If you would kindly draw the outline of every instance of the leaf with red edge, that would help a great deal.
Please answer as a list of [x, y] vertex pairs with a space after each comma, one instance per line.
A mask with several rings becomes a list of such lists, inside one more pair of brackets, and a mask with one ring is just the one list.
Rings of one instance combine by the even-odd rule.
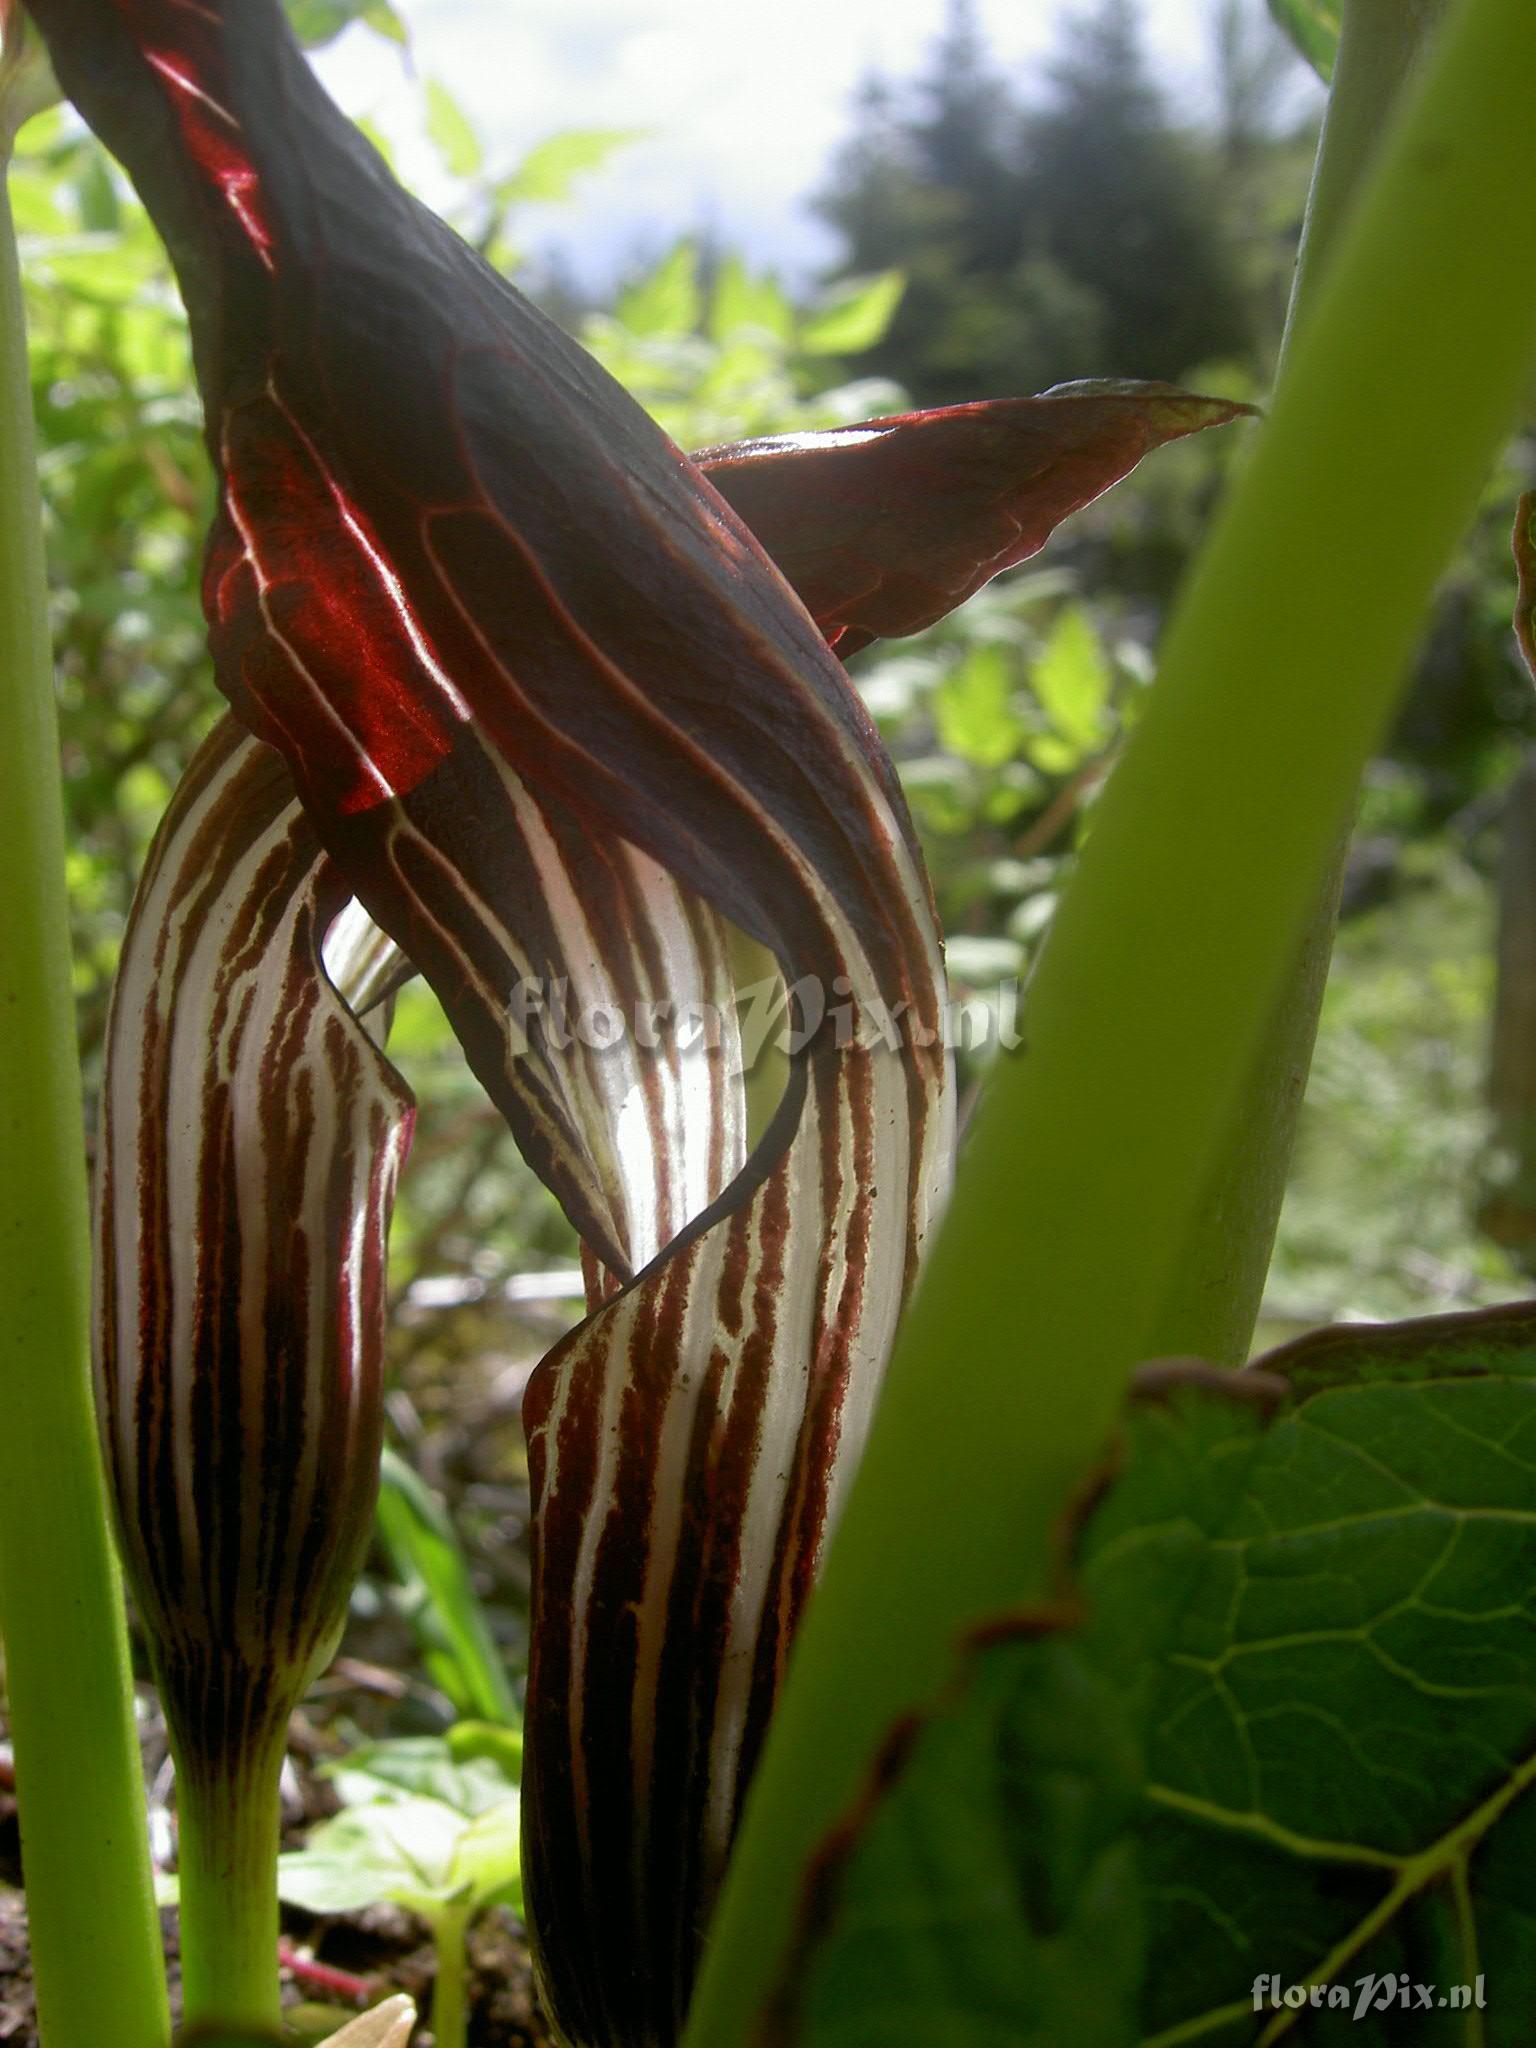
[[1088, 382], [1059, 386], [1035, 397], [987, 401], [871, 420], [857, 426], [759, 439], [702, 450], [694, 459], [769, 550], [840, 654], [847, 657], [878, 637], [901, 637], [931, 625], [999, 573], [1039, 551], [1056, 526], [1128, 474], [1147, 452], [1170, 441], [1255, 412], [1250, 405], [1192, 394], [1159, 383]]

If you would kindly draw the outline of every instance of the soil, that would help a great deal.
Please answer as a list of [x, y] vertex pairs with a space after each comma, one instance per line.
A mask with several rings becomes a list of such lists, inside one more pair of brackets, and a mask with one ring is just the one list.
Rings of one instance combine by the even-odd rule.
[[[409, 1914], [387, 1905], [324, 1919], [285, 1907], [282, 1916], [281, 1968], [285, 2004], [334, 2007], [333, 2024], [396, 1991], [410, 1993], [424, 2017], [411, 2048], [435, 2048], [429, 2020], [435, 1952], [423, 1926]], [[525, 1932], [511, 1913], [499, 1909], [483, 1915], [470, 1936], [469, 2048], [552, 2048], [552, 2038], [537, 2014]], [[20, 1839], [4, 1723], [0, 1719], [0, 2048], [40, 2048], [28, 1940]], [[294, 1717], [284, 1791], [284, 1846], [297, 1847], [315, 1821], [335, 1810], [334, 1794], [311, 1767], [331, 1746], [324, 1732], [302, 1715]], [[163, 1844], [174, 1838], [165, 1802], [168, 1789], [163, 1727], [151, 1710], [142, 1721], [152, 1843]], [[160, 1915], [173, 2019], [179, 2017], [179, 1960], [174, 1909]]]
[[[283, 1979], [285, 2005], [320, 2004], [338, 2008], [338, 2019], [395, 1991], [408, 1991], [426, 2017], [413, 2038], [413, 2048], [434, 2048], [429, 2016], [434, 1954], [421, 1926], [403, 1912], [382, 1906], [358, 1914], [321, 1920], [284, 1910]], [[520, 1924], [505, 1910], [484, 1915], [470, 1937], [469, 2048], [551, 2048], [551, 2038], [536, 2013], [528, 1953]], [[0, 2043], [6, 2048], [39, 2048], [24, 1895], [7, 1882], [0, 1884]], [[179, 2006], [179, 1976], [174, 1912], [161, 1913], [174, 2018]], [[15, 1847], [14, 1805], [0, 1800], [0, 1833]]]
[[[283, 1974], [285, 2005], [321, 2003], [339, 2008], [338, 2018], [395, 1991], [408, 1991], [427, 2018], [413, 2037], [413, 2048], [434, 2048], [429, 2016], [433, 1958], [421, 1928], [403, 1913], [379, 1907], [357, 1915], [300, 1925], [307, 1917], [289, 1913]], [[482, 1919], [471, 1937], [470, 2048], [550, 2048], [551, 2039], [535, 2012], [527, 1950], [520, 1927], [510, 1914], [495, 1911]], [[0, 1887], [0, 2042], [7, 2048], [39, 2048], [24, 1899], [18, 1890]], [[174, 2017], [179, 1989], [173, 1912], [162, 1913]]]

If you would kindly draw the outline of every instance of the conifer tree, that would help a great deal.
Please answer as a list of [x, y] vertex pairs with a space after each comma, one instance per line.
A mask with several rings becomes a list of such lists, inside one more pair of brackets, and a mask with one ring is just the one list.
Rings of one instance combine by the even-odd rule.
[[908, 275], [908, 293], [887, 336], [866, 364], [903, 382], [924, 404], [1037, 389], [1064, 378], [1094, 375], [1179, 376], [1203, 361], [1244, 353], [1250, 337], [1244, 286], [1216, 195], [1212, 153], [1181, 133], [1146, 70], [1132, 0], [1100, 0], [1095, 12], [1069, 26], [1040, 106], [1026, 104], [1026, 82], [1003, 75], [987, 50], [972, 0], [948, 0], [945, 26], [923, 75], [904, 86], [868, 78], [856, 102], [854, 130], [818, 209], [845, 237], [845, 273], [899, 266]]

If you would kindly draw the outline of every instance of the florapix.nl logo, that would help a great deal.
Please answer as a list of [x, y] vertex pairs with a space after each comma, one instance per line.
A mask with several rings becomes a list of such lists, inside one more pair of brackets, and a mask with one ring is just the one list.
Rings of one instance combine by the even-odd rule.
[[1419, 1982], [1402, 1972], [1380, 1974], [1368, 1973], [1356, 1979], [1283, 1985], [1277, 1974], [1263, 1974], [1254, 1979], [1252, 2001], [1255, 2012], [1328, 2008], [1347, 2010], [1355, 2022], [1385, 2011], [1481, 2010], [1486, 2008], [1485, 1979], [1480, 1973], [1470, 1982], [1444, 1986]]
[[850, 978], [840, 975], [827, 982], [809, 975], [787, 984], [775, 975], [735, 988], [719, 999], [620, 999], [613, 990], [584, 988], [571, 976], [522, 977], [512, 987], [507, 1011], [510, 1051], [523, 1058], [537, 1042], [563, 1054], [576, 1045], [599, 1055], [629, 1046], [648, 1052], [723, 1055], [732, 1071], [751, 1072], [767, 1048], [795, 1057], [826, 1033], [837, 1047], [897, 1051], [907, 1044], [927, 1048], [939, 1041], [948, 1052], [1014, 1051], [1021, 1042], [1017, 1023], [1022, 986], [1016, 978], [946, 1002], [935, 1025], [916, 1016], [907, 1002], [856, 996]]

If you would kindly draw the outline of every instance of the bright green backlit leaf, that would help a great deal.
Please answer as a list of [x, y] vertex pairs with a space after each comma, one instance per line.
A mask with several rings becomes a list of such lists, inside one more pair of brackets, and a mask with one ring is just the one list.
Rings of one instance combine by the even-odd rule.
[[1025, 728], [1013, 704], [1015, 665], [1007, 648], [985, 643], [971, 650], [944, 678], [934, 693], [933, 706], [939, 737], [947, 750], [980, 767], [1000, 767], [1017, 753], [1025, 738]]
[[1029, 758], [1043, 773], [1053, 776], [1068, 776], [1079, 764], [1082, 758], [1081, 749], [1054, 735], [1044, 735], [1031, 740], [1029, 744]]
[[285, 0], [287, 13], [297, 35], [306, 46], [318, 47], [332, 40], [355, 21], [362, 23], [387, 40], [403, 46], [408, 42], [408, 32], [394, 5], [388, 0]]
[[483, 167], [483, 149], [474, 128], [458, 101], [439, 80], [427, 80], [425, 91], [425, 129], [445, 168], [452, 176], [463, 179], [473, 178]]
[[520, 1850], [520, 1804], [514, 1796], [471, 1822], [460, 1837], [452, 1870], [453, 1882], [478, 1906], [505, 1904], [520, 1912], [522, 1905]]
[[1030, 671], [1033, 690], [1056, 735], [1073, 750], [1073, 759], [1102, 745], [1108, 736], [1108, 705], [1113, 671], [1092, 622], [1083, 607], [1071, 604], [1061, 612]]
[[619, 296], [615, 314], [620, 325], [634, 335], [657, 338], [692, 335], [701, 317], [698, 253], [691, 241], [681, 240], [649, 275], [626, 288]]
[[[794, 2001], [770, 2037], [779, 2047], [1110, 2048], [1245, 2048], [1283, 2038], [1288, 2048], [1524, 2048], [1536, 1995], [1528, 1884], [1536, 1827], [1536, 1313], [1530, 1305], [1394, 1326], [1348, 1326], [1303, 1339], [1243, 1374], [1152, 1368], [1128, 1414], [1120, 1472], [1079, 1535], [1076, 1604], [1031, 1620], [1009, 1619], [981, 1640], [962, 1684], [893, 1754], [877, 1791], [830, 1848]], [[1319, 1989], [1305, 2009], [1254, 2012], [1255, 1981]], [[1429, 2005], [1378, 1999], [1403, 1979], [1429, 1988]], [[1379, 2003], [1354, 2017], [1368, 1977]]]
[[643, 138], [646, 131], [638, 129], [571, 129], [552, 135], [534, 147], [511, 174], [497, 184], [497, 196], [502, 205], [518, 202], [557, 202], [566, 198], [578, 177], [602, 168], [619, 150]]
[[786, 344], [794, 338], [795, 311], [776, 279], [769, 275], [754, 275], [739, 256], [733, 253], [724, 259], [717, 278], [710, 309], [709, 332], [712, 339], [724, 345], [744, 330], [764, 332]]
[[885, 335], [905, 287], [905, 279], [899, 271], [889, 271], [870, 277], [849, 280], [833, 288], [818, 308], [807, 315], [800, 327], [799, 347], [808, 354], [855, 355], [875, 345]]
[[461, 1719], [448, 1732], [446, 1738], [450, 1754], [460, 1766], [471, 1760], [483, 1760], [491, 1764], [507, 1786], [519, 1786], [522, 1776], [524, 1741], [521, 1729], [488, 1722]]
[[1270, 10], [1277, 23], [1284, 29], [1300, 52], [1326, 81], [1330, 76], [1337, 49], [1341, 23], [1342, 0], [1269, 0]]
[[467, 1825], [462, 1815], [432, 1799], [402, 1799], [350, 1808], [315, 1827], [304, 1850], [278, 1857], [278, 1889], [282, 1899], [313, 1913], [350, 1913], [384, 1901], [427, 1912], [455, 1897], [454, 1860]]

